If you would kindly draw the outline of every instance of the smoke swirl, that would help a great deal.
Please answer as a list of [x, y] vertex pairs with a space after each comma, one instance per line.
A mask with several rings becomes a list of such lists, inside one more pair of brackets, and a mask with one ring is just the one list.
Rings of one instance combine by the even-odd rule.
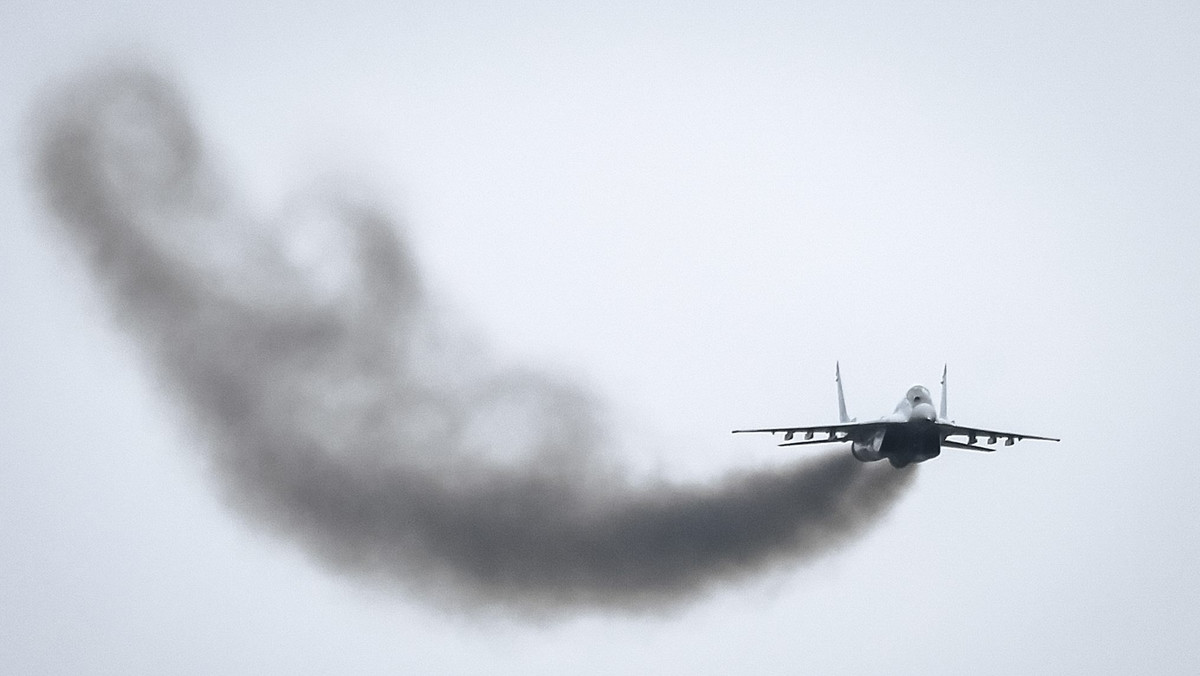
[[891, 507], [915, 473], [860, 465], [844, 453], [776, 470], [734, 473], [706, 486], [632, 481], [605, 452], [607, 427], [600, 405], [583, 388], [531, 369], [501, 368], [454, 330], [433, 304], [396, 223], [369, 202], [336, 192], [289, 209], [274, 223], [257, 222], [245, 215], [231, 189], [209, 163], [185, 103], [168, 78], [138, 65], [94, 71], [66, 84], [42, 104], [35, 136], [36, 184], [71, 242], [81, 251], [119, 319], [144, 351], [199, 433], [229, 500], [242, 513], [305, 547], [325, 564], [348, 574], [399, 585], [427, 600], [465, 610], [504, 609], [543, 615], [599, 607], [644, 610], [688, 600], [723, 581], [734, 580], [784, 561], [821, 554], [861, 532]]

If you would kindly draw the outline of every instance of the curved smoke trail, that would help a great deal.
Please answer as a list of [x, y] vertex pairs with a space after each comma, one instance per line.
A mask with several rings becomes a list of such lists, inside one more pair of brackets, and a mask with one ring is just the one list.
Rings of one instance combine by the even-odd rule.
[[96, 72], [69, 84], [45, 103], [37, 128], [36, 165], [39, 189], [89, 263], [120, 319], [143, 346], [204, 437], [231, 501], [342, 571], [401, 584], [428, 599], [467, 608], [502, 607], [541, 614], [590, 607], [649, 608], [690, 598], [717, 583], [763, 569], [773, 562], [818, 554], [861, 531], [890, 507], [914, 473], [856, 464], [847, 454], [776, 470], [731, 475], [713, 485], [634, 485], [603, 456], [605, 427], [594, 401], [577, 387], [529, 370], [500, 369], [455, 337], [437, 316], [395, 225], [371, 205], [338, 195], [297, 210], [273, 226], [247, 219], [207, 161], [185, 105], [169, 80], [145, 68], [130, 66]]

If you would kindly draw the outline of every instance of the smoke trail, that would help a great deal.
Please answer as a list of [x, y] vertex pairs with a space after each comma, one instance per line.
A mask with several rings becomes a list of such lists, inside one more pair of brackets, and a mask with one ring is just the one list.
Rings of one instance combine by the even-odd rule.
[[718, 583], [762, 570], [773, 563], [821, 553], [861, 531], [890, 507], [914, 473], [864, 467], [845, 454], [774, 471], [731, 475], [712, 485], [634, 484], [603, 453], [606, 429], [595, 401], [578, 387], [530, 370], [500, 369], [453, 331], [434, 308], [394, 223], [369, 204], [338, 192], [296, 207], [277, 223], [251, 222], [207, 162], [185, 104], [168, 79], [137, 65], [93, 72], [66, 86], [40, 110], [36, 141], [37, 186], [95, 272], [110, 301], [201, 433], [228, 497], [240, 509], [300, 543], [331, 567], [370, 579], [396, 583], [429, 600], [468, 609], [503, 608], [540, 614], [592, 607], [645, 609], [686, 600]]

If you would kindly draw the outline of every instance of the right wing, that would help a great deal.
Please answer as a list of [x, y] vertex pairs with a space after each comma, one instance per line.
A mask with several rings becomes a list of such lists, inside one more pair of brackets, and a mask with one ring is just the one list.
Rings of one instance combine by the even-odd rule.
[[[854, 422], [815, 426], [769, 428], [736, 430], [732, 433], [760, 433], [783, 434], [783, 442], [779, 446], [784, 446], [846, 442], [861, 434], [871, 434], [888, 424], [882, 421], [859, 423]], [[792, 441], [798, 435], [803, 435], [803, 441]], [[826, 436], [820, 438], [814, 438], [817, 434]]]
[[[1027, 439], [1057, 442], [1061, 439], [1050, 437], [992, 430], [962, 426], [951, 423], [939, 422], [938, 424], [943, 440], [943, 444], [959, 448], [966, 446], [972, 450], [994, 450], [980, 447], [975, 445], [979, 439], [984, 439], [988, 445], [993, 445], [999, 440], [1003, 439], [1004, 445], [1010, 446], [1017, 441]], [[962, 436], [968, 438], [963, 442], [950, 442], [945, 439], [951, 436]]]

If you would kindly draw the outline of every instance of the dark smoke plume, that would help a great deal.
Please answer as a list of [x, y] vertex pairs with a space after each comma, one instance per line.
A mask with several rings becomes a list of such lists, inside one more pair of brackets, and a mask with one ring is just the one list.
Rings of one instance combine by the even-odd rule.
[[429, 600], [468, 610], [504, 609], [541, 614], [595, 607], [650, 609], [690, 599], [721, 581], [740, 578], [779, 562], [823, 553], [864, 529], [891, 507], [914, 473], [860, 465], [845, 454], [771, 471], [734, 474], [709, 486], [632, 482], [604, 453], [606, 427], [595, 401], [578, 387], [532, 370], [498, 368], [451, 327], [434, 307], [395, 224], [371, 204], [337, 192], [292, 208], [276, 222], [253, 221], [207, 161], [186, 105], [169, 80], [138, 65], [93, 72], [63, 87], [38, 111], [35, 163], [38, 186], [72, 242], [83, 252], [118, 316], [142, 346], [202, 437], [231, 503], [307, 548], [329, 566], [372, 580], [396, 583]]

